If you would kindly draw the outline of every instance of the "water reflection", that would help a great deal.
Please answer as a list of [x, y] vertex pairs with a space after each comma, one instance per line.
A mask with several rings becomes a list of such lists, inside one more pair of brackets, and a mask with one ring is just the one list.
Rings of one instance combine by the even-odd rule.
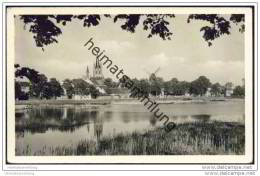
[[132, 115], [127, 112], [123, 112], [121, 113], [122, 115], [122, 121], [125, 123], [129, 123], [131, 120], [131, 118], [134, 118], [130, 116]]
[[97, 141], [99, 141], [102, 135], [103, 131], [103, 120], [104, 112], [99, 112], [99, 114], [95, 114], [94, 125], [94, 134], [96, 138]]
[[[121, 131], [128, 130], [124, 127], [129, 123], [129, 128], [134, 128], [129, 130], [134, 131], [137, 126], [145, 123], [146, 125], [140, 128], [145, 128], [148, 126], [154, 127], [162, 124], [154, 117], [152, 113], [146, 112], [131, 112], [123, 110], [122, 112], [119, 111], [110, 107], [107, 109], [94, 107], [96, 108], [91, 109], [84, 107], [76, 107], [78, 106], [58, 108], [52, 107], [42, 107], [40, 106], [35, 108], [24, 111], [19, 111], [15, 113], [15, 127], [16, 131], [28, 131], [31, 133], [44, 133], [48, 130], [57, 130], [63, 132], [73, 132], [76, 130], [85, 126], [87, 127], [87, 131], [90, 132], [91, 124], [94, 124], [95, 129], [100, 129], [99, 132], [93, 132], [99, 136], [103, 131], [101, 126], [105, 123], [111, 125], [111, 128]], [[190, 121], [201, 121], [206, 122], [210, 120], [216, 120], [225, 118], [225, 115], [211, 114], [199, 114], [197, 113], [189, 115], [183, 114], [176, 115], [172, 115], [166, 112], [172, 121], [178, 123], [182, 123]], [[245, 114], [241, 112], [241, 115], [233, 116], [228, 114], [227, 118], [236, 118], [237, 116], [238, 121], [245, 121]], [[126, 125], [120, 129], [119, 125], [121, 125], [124, 124]]]
[[158, 121], [156, 117], [152, 115], [150, 117], [149, 123], [150, 121], [150, 123], [153, 127], [156, 126], [157, 121]]
[[76, 108], [66, 108], [68, 107], [60, 108], [48, 108], [38, 107], [40, 108], [35, 108], [22, 112], [16, 113], [16, 131], [20, 131], [27, 130], [31, 132], [32, 133], [43, 133], [47, 131], [48, 129], [64, 131], [68, 131], [72, 132], [76, 129], [88, 123], [90, 123], [92, 117], [93, 121], [97, 116], [98, 111], [87, 111], [82, 109]]
[[[129, 106], [121, 105], [112, 105], [110, 106], [90, 107], [82, 106], [71, 106], [59, 108], [57, 107], [41, 106], [22, 111], [15, 111], [15, 118], [16, 142], [16, 148], [21, 150], [28, 145], [32, 146], [32, 150], [36, 151], [46, 145], [51, 147], [74, 144], [81, 140], [89, 139], [99, 141], [104, 136], [113, 136], [119, 133], [131, 133], [135, 131], [142, 131], [160, 126], [164, 124], [154, 117], [152, 113], [147, 112], [142, 106], [138, 105]], [[244, 103], [232, 104], [232, 101], [230, 105], [226, 105], [215, 103], [203, 105], [199, 104], [188, 105], [162, 105], [161, 108], [163, 112], [169, 116], [171, 121], [179, 123], [198, 121], [206, 122], [211, 121], [231, 121], [244, 123], [245, 118], [244, 109]]]

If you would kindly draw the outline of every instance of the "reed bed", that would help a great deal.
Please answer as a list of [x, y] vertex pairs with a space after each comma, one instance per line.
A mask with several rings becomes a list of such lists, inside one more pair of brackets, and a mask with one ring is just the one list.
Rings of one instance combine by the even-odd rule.
[[143, 133], [120, 134], [116, 136], [110, 136], [101, 138], [99, 141], [89, 140], [84, 140], [80, 141], [76, 144], [68, 146], [50, 147], [45, 146], [39, 151], [32, 153], [29, 146], [23, 151], [16, 150], [16, 155], [39, 155], [37, 156], [50, 155], [60, 156], [67, 155], [231, 155], [229, 154], [242, 155], [245, 153], [245, 128], [243, 124], [232, 122], [194, 122], [190, 123], [178, 124], [175, 129], [168, 133], [164, 131], [164, 129], [159, 128], [152, 130], [146, 131]]

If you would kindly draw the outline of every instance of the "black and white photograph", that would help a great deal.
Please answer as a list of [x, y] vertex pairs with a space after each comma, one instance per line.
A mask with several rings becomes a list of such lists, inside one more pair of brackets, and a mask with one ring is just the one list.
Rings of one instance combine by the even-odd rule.
[[253, 147], [252, 78], [252, 9], [240, 7], [234, 8], [210, 8], [146, 7], [102, 7], [98, 8], [84, 7], [26, 7], [22, 8], [14, 7], [7, 12], [7, 53], [11, 53], [7, 62], [7, 96], [7, 145], [10, 161], [29, 162], [43, 162], [42, 158], [49, 158], [47, 162], [57, 161], [62, 155], [62, 162], [69, 163], [80, 157], [76, 162], [95, 163], [94, 157], [98, 157], [98, 163], [201, 163], [230, 163], [249, 163], [253, 161]]

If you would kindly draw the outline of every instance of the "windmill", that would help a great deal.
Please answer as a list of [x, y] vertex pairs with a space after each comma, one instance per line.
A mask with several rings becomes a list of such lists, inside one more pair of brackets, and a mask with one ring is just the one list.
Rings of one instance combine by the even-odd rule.
[[[156, 96], [159, 95], [164, 95], [163, 91], [164, 93], [163, 89], [159, 88], [160, 90], [160, 94], [158, 91], [158, 84], [159, 82], [156, 75], [160, 70], [160, 67], [158, 67], [155, 71], [151, 73], [152, 72], [150, 72], [145, 69], [144, 70], [149, 76], [148, 80], [150, 85], [150, 90], [149, 92]], [[156, 88], [154, 90], [153, 87], [155, 87], [151, 85], [155, 85]], [[152, 93], [153, 92], [155, 93]]]
[[151, 84], [152, 81], [156, 81], [156, 74], [160, 71], [160, 67], [159, 67], [152, 73], [150, 72], [145, 69], [143, 70], [149, 75], [149, 79], [148, 79]]

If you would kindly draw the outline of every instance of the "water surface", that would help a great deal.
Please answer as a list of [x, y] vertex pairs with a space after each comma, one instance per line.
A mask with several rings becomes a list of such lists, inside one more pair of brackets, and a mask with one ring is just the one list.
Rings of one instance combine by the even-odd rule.
[[[142, 131], [160, 126], [162, 126], [162, 123], [153, 117], [153, 114], [149, 112], [142, 104], [134, 104], [132, 105], [110, 105], [89, 107], [83, 106], [54, 107], [48, 106], [39, 106], [28, 110], [16, 111], [15, 119], [16, 123], [16, 149], [22, 151], [29, 145], [33, 153], [34, 152], [43, 148], [44, 146], [49, 147], [54, 147], [66, 145], [75, 145], [78, 141], [86, 139], [97, 140], [104, 136], [115, 136], [119, 133], [130, 133], [134, 131]], [[204, 121], [208, 122], [213, 121], [235, 122], [244, 123], [244, 100], [231, 100], [233, 101], [214, 102], [210, 102], [202, 104], [160, 104], [160, 111], [169, 116], [171, 121], [177, 123], [181, 123], [199, 121]]]

